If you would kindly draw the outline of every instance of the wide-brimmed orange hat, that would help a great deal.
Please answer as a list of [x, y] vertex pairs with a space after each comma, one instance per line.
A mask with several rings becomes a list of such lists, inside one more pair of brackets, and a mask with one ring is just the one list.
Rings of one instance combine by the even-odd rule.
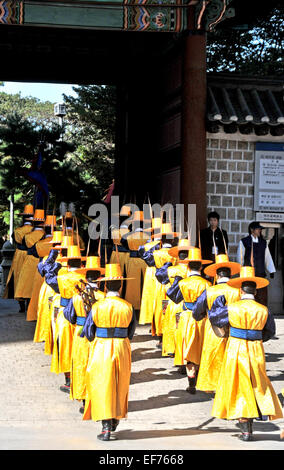
[[148, 232], [154, 232], [158, 230], [160, 233], [162, 224], [162, 218], [160, 217], [155, 217], [151, 219], [151, 227], [145, 228], [145, 231]]
[[73, 219], [74, 216], [72, 212], [70, 211], [66, 211], [64, 215], [62, 217], [62, 215], [57, 219], [57, 223], [59, 223], [63, 222], [63, 220], [67, 218], [72, 219]]
[[134, 278], [124, 278], [122, 274], [121, 268], [119, 263], [109, 263], [111, 264], [106, 264], [105, 269], [105, 275], [103, 278], [99, 278], [99, 281], [108, 281], [117, 280], [136, 279]]
[[180, 263], [187, 264], [192, 261], [201, 262], [201, 264], [208, 264], [212, 263], [212, 260], [203, 260], [201, 255], [201, 251], [200, 248], [194, 247], [193, 247], [188, 250], [188, 256], [187, 258], [183, 260], [179, 260]]
[[20, 215], [28, 217], [32, 217], [34, 213], [34, 208], [32, 204], [27, 204], [24, 206], [24, 210], [23, 212], [18, 215]]
[[132, 218], [132, 222], [139, 222], [144, 220], [144, 215], [143, 211], [135, 211], [133, 214]]
[[229, 285], [233, 287], [240, 288], [242, 287], [242, 283], [247, 281], [256, 283], [256, 288], [259, 289], [265, 287], [269, 285], [269, 281], [267, 279], [260, 277], [255, 276], [255, 271], [254, 267], [250, 266], [242, 266], [240, 272], [240, 276], [236, 278], [231, 279], [226, 283]]
[[52, 227], [56, 226], [56, 216], [54, 215], [46, 215], [45, 224], [47, 226], [54, 226]]
[[86, 258], [86, 262], [85, 267], [77, 269], [75, 272], [79, 273], [86, 274], [87, 271], [100, 271], [102, 275], [103, 274], [105, 273], [105, 268], [101, 267], [100, 261], [100, 257], [98, 256], [89, 256]]
[[[67, 247], [67, 256], [63, 256], [58, 259], [58, 261], [67, 261], [71, 259], [79, 259], [83, 260], [84, 258], [86, 261], [86, 257], [82, 257], [80, 251], [80, 247], [77, 245], [71, 245]], [[63, 248], [62, 246], [61, 244], [61, 248]]]
[[[66, 236], [67, 235], [62, 236], [60, 244], [55, 246], [55, 248], [61, 249], [62, 248], [67, 248], [73, 244], [73, 237], [68, 235]], [[63, 233], [62, 231], [61, 233]]]
[[194, 247], [189, 244], [189, 240], [187, 239], [180, 239], [177, 246], [170, 249], [169, 250], [169, 255], [173, 257], [178, 258], [178, 255], [180, 251], [187, 251]]
[[160, 232], [153, 235], [153, 238], [159, 238], [163, 236], [164, 235], [169, 235], [174, 238], [179, 236], [180, 235], [176, 232], [174, 232], [170, 223], [164, 223], [161, 225]]
[[36, 209], [33, 216], [33, 221], [38, 222], [36, 221], [40, 222], [44, 222], [45, 221], [45, 217], [44, 210], [42, 209]]
[[218, 254], [220, 255], [216, 255], [214, 264], [212, 264], [204, 269], [204, 272], [207, 276], [212, 277], [216, 276], [217, 270], [222, 267], [231, 269], [231, 274], [232, 276], [239, 273], [242, 266], [238, 263], [229, 261], [229, 258], [227, 254]]
[[53, 244], [57, 243], [58, 245], [57, 244], [56, 248], [61, 248], [61, 245], [63, 237], [63, 232], [60, 230], [54, 230], [52, 234], [52, 239], [47, 243]]
[[131, 206], [127, 204], [126, 204], [122, 206], [119, 212], [120, 213], [116, 213], [113, 215], [118, 216], [123, 216], [128, 217], [130, 216], [132, 211], [131, 210]]

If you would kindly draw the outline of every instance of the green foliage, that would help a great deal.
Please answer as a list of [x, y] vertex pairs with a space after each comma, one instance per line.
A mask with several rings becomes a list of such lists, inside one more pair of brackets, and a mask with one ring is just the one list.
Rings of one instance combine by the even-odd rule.
[[49, 208], [52, 212], [54, 206], [58, 208], [59, 203], [68, 197], [69, 201], [75, 201], [80, 198], [84, 183], [82, 179], [65, 155], [74, 150], [74, 144], [61, 139], [62, 128], [57, 124], [53, 124], [48, 128], [32, 123], [18, 114], [7, 116], [5, 124], [0, 127], [0, 154], [1, 158], [0, 165], [0, 186], [1, 192], [0, 209], [4, 216], [4, 225], [0, 226], [0, 231], [7, 231], [7, 215], [5, 211], [9, 210], [9, 200], [10, 194], [15, 194], [15, 214], [23, 209], [24, 204], [28, 202], [33, 203], [35, 186], [27, 177], [25, 172], [31, 169], [33, 161], [37, 156], [40, 148], [43, 158], [41, 169], [47, 180], [50, 194], [49, 203]]
[[7, 233], [9, 222], [9, 197], [13, 192], [15, 201], [15, 226], [20, 222], [19, 214], [27, 202], [32, 202], [34, 194], [34, 186], [24, 175], [25, 170], [29, 170], [41, 147], [43, 156], [42, 170], [47, 179], [50, 193], [49, 204], [50, 212], [54, 207], [58, 209], [60, 202], [75, 202], [77, 214], [88, 213], [88, 208], [103, 197], [113, 178], [115, 122], [115, 89], [112, 87], [94, 86], [73, 87], [77, 93], [77, 98], [65, 96], [65, 101], [67, 108], [67, 114], [63, 128], [59, 126], [53, 115], [53, 105], [47, 102], [43, 104], [35, 98], [24, 99], [17, 95], [0, 94], [0, 209], [2, 216], [0, 224], [0, 235]]
[[257, 14], [254, 26], [247, 31], [238, 28], [234, 29], [228, 27], [226, 22], [216, 31], [207, 35], [207, 69], [211, 72], [237, 72], [245, 75], [266, 76], [272, 76], [283, 75], [284, 45], [284, 10], [283, 3], [279, 1], [279, 5], [273, 9], [271, 15], [266, 18], [257, 19]]
[[6, 119], [9, 115], [14, 114], [20, 115], [29, 121], [35, 124], [48, 126], [53, 124], [53, 123], [57, 122], [57, 119], [54, 115], [54, 106], [50, 101], [43, 102], [36, 98], [32, 97], [21, 97], [21, 93], [13, 94], [8, 94], [0, 91], [0, 124], [5, 122]]
[[114, 170], [115, 128], [115, 112], [116, 92], [114, 87], [92, 85], [86, 86], [73, 87], [78, 97], [68, 97], [64, 94], [64, 100], [66, 105], [68, 120], [68, 125], [66, 131], [76, 145], [76, 149], [70, 158], [86, 182], [90, 184], [90, 190], [92, 193], [92, 204], [102, 198], [106, 189], [112, 182]]

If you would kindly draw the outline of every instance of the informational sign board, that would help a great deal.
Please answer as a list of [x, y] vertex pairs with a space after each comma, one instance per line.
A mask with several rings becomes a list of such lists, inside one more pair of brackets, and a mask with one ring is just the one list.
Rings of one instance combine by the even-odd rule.
[[266, 222], [279, 224], [284, 223], [284, 213], [264, 212], [256, 212], [255, 217], [256, 220], [260, 222]]
[[[284, 143], [278, 143], [261, 142], [256, 143], [255, 158], [255, 182], [254, 205], [254, 211], [271, 212], [284, 212]], [[276, 215], [274, 220], [276, 221]]]

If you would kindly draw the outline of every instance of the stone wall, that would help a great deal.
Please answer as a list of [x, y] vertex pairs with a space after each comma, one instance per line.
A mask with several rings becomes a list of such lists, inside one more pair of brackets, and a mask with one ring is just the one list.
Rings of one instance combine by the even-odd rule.
[[207, 206], [208, 212], [215, 209], [220, 215], [220, 226], [228, 232], [229, 242], [229, 255], [232, 260], [235, 260], [238, 244], [240, 239], [248, 234], [248, 226], [251, 221], [255, 220], [254, 201], [254, 176], [255, 154], [255, 142], [264, 141], [276, 142], [277, 141], [283, 141], [283, 137], [262, 136], [237, 134], [227, 134], [223, 133], [213, 134], [207, 133]]

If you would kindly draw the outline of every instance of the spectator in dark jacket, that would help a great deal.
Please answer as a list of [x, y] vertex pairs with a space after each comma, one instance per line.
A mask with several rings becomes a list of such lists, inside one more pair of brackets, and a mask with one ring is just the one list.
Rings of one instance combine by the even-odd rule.
[[228, 247], [228, 239], [227, 232], [219, 227], [219, 223], [220, 217], [218, 213], [213, 211], [207, 215], [209, 226], [205, 229], [201, 230], [200, 235], [202, 258], [207, 260], [211, 260], [215, 263], [215, 255], [222, 254], [226, 254]]

